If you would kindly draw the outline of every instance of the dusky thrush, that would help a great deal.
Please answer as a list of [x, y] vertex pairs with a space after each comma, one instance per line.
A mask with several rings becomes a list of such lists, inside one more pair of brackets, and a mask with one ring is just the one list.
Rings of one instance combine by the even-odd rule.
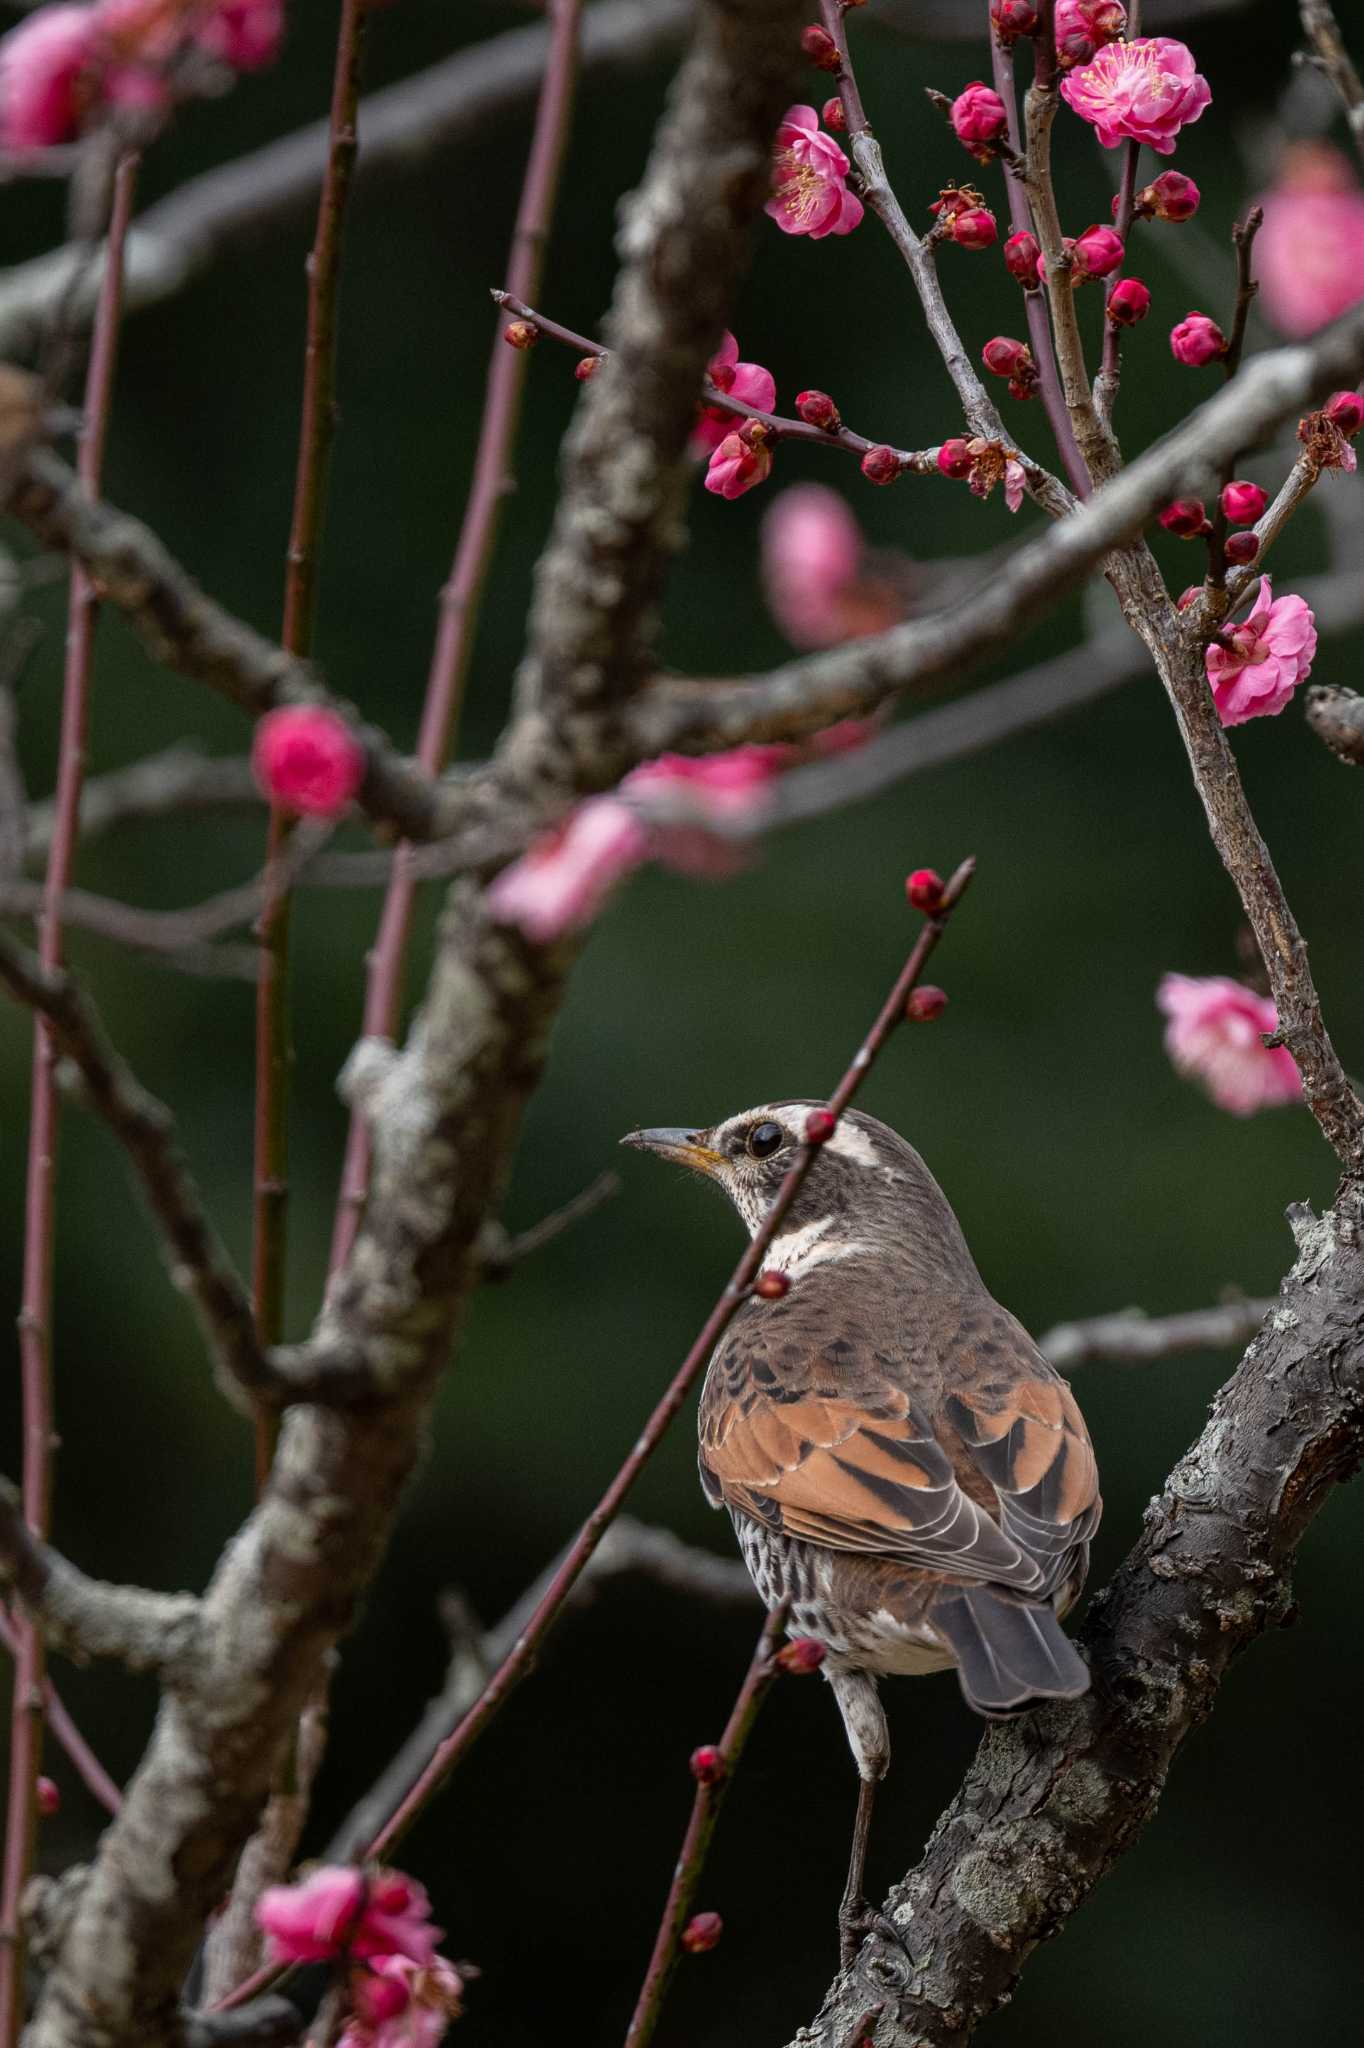
[[[850, 1110], [821, 1149], [763, 1264], [789, 1282], [784, 1295], [746, 1298], [710, 1360], [699, 1408], [700, 1480], [712, 1506], [728, 1508], [748, 1570], [769, 1609], [789, 1599], [789, 1633], [818, 1640], [860, 1777], [858, 1809], [840, 1924], [845, 1962], [870, 1922], [862, 1891], [874, 1790], [889, 1765], [889, 1737], [876, 1679], [955, 1667], [968, 1704], [987, 1718], [1010, 1715], [1039, 1699], [1081, 1695], [1090, 1673], [1058, 1622], [1082, 1588], [1101, 1505], [1094, 1452], [1073, 1395], [1018, 1322], [986, 1290], [949, 1203], [918, 1153], [882, 1121]], [[744, 1111], [708, 1129], [640, 1129], [622, 1141], [679, 1162], [717, 1182], [756, 1235], [795, 1156], [815, 1101], [787, 1100]]]

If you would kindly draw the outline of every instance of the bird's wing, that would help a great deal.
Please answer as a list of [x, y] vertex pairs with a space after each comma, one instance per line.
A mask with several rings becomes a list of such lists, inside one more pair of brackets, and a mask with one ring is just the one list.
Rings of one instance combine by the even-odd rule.
[[970, 1388], [956, 1387], [947, 1429], [928, 1416], [871, 1346], [843, 1341], [809, 1351], [780, 1340], [778, 1320], [736, 1323], [717, 1353], [702, 1396], [699, 1458], [710, 1495], [786, 1534], [836, 1549], [892, 1555], [952, 1578], [999, 1584], [1025, 1594], [1047, 1595], [1067, 1573], [1067, 1553], [1084, 1538], [1097, 1499], [1092, 1453], [1069, 1391], [1045, 1378], [1050, 1370], [1037, 1355], [1038, 1378], [1012, 1376], [1000, 1402], [972, 1401]]

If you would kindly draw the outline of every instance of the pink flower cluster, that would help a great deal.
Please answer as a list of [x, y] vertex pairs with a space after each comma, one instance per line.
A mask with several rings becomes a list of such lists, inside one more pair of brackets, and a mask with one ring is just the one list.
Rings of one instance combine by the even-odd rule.
[[435, 1952], [442, 1931], [431, 1924], [428, 1896], [418, 1883], [390, 1869], [367, 1873], [349, 1866], [322, 1866], [296, 1884], [267, 1888], [257, 1905], [256, 1916], [277, 1961], [311, 1963], [344, 1960], [350, 1964], [350, 2016], [340, 2039], [343, 2048], [435, 2048], [461, 2007], [465, 1979], [458, 1968]]
[[816, 110], [807, 104], [789, 107], [778, 129], [773, 162], [774, 190], [764, 209], [785, 233], [819, 239], [831, 234], [843, 235], [852, 231], [863, 219], [863, 203], [846, 187], [850, 163], [836, 143], [819, 129]]
[[196, 54], [244, 72], [273, 62], [283, 35], [283, 0], [217, 0], [189, 9], [179, 0], [95, 0], [92, 5], [62, 3], [39, 8], [0, 40], [0, 148], [24, 152], [72, 142], [99, 115], [120, 108], [154, 112], [166, 109], [174, 97], [169, 72], [179, 58]]
[[839, 493], [825, 485], [806, 482], [779, 493], [765, 517], [762, 532], [762, 575], [767, 602], [782, 632], [798, 648], [820, 648], [885, 630], [904, 617], [906, 606], [892, 576], [867, 572], [862, 534], [851, 508]]
[[[765, 480], [772, 468], [772, 433], [759, 422], [750, 421], [716, 406], [702, 406], [690, 445], [694, 454], [711, 453], [704, 487], [727, 499], [734, 499]], [[776, 387], [771, 373], [759, 364], [739, 361], [736, 338], [726, 330], [720, 349], [707, 366], [710, 384], [757, 410], [769, 412], [775, 407]]]
[[1306, 601], [1296, 594], [1274, 600], [1269, 577], [1262, 577], [1254, 604], [1244, 623], [1225, 629], [1224, 640], [1211, 642], [1205, 652], [1206, 673], [1223, 727], [1232, 727], [1256, 717], [1279, 714], [1289, 701], [1296, 687], [1309, 675], [1318, 642], [1314, 616]]
[[1059, 89], [1074, 111], [1093, 125], [1103, 147], [1114, 148], [1125, 139], [1145, 143], [1162, 155], [1172, 152], [1180, 128], [1197, 120], [1212, 100], [1210, 90], [1186, 45], [1168, 37], [1106, 42], [1087, 65], [1067, 71]]
[[1199, 1081], [1216, 1105], [1238, 1116], [1248, 1116], [1264, 1108], [1300, 1100], [1301, 1085], [1297, 1067], [1286, 1049], [1265, 1047], [1262, 1036], [1278, 1029], [1275, 1003], [1242, 984], [1225, 977], [1191, 977], [1171, 972], [1160, 981], [1156, 1002], [1168, 1020], [1164, 1045], [1178, 1072]]
[[1350, 309], [1364, 297], [1364, 195], [1345, 156], [1323, 143], [1302, 143], [1287, 152], [1278, 183], [1259, 199], [1265, 217], [1254, 247], [1262, 308], [1280, 332], [1294, 339], [1309, 334]]

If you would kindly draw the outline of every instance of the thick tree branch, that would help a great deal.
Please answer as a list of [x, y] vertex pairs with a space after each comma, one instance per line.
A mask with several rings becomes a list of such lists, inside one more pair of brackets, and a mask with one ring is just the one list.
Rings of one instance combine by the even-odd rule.
[[1306, 706], [1307, 720], [1313, 731], [1341, 760], [1351, 765], [1364, 765], [1364, 697], [1342, 686], [1316, 685], [1308, 692]]
[[79, 1662], [105, 1658], [119, 1660], [133, 1671], [156, 1671], [167, 1685], [175, 1686], [192, 1663], [198, 1644], [200, 1605], [192, 1596], [163, 1594], [89, 1578], [29, 1530], [18, 1491], [6, 1480], [0, 1480], [0, 1582], [11, 1584], [50, 1647], [63, 1651]]
[[885, 1902], [908, 1953], [875, 1934], [832, 1987], [818, 2018], [798, 2036], [799, 2048], [840, 2048], [867, 2008], [880, 2003], [876, 2048], [960, 2048], [1009, 1996], [1037, 1944], [1057, 1933], [1152, 1817], [1179, 1744], [1208, 1713], [1233, 1658], [1292, 1609], [1290, 1570], [1297, 1544], [1334, 1486], [1354, 1474], [1364, 1450], [1364, 1206], [1352, 1192], [1320, 1222], [1304, 1210], [1293, 1218], [1300, 1254], [1267, 1321], [1213, 1407], [1212, 1420], [1148, 1509], [1141, 1538], [1109, 1586], [1096, 1596], [1080, 1638], [1093, 1665], [1094, 1689], [1081, 1700], [1044, 1707], [988, 1731], [958, 1795], [940, 1821], [921, 1861]]

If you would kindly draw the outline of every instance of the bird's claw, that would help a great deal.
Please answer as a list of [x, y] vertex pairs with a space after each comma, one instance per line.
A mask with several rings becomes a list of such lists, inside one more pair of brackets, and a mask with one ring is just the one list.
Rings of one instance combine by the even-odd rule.
[[903, 1933], [886, 1914], [873, 1906], [862, 1896], [845, 1897], [840, 1906], [838, 1918], [840, 1941], [840, 1967], [845, 1970], [850, 1967], [863, 1943], [871, 1935], [876, 1934], [908, 1956], [908, 1947]]

